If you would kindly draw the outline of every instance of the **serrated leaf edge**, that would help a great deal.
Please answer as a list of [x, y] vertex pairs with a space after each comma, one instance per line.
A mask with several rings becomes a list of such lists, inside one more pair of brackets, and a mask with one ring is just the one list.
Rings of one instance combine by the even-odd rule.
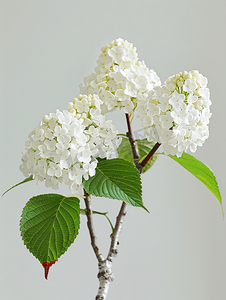
[[[48, 195], [58, 195], [63, 197], [59, 204], [55, 205], [58, 206], [57, 212], [55, 214], [55, 218], [56, 220], [56, 215], [59, 211], [59, 209], [60, 205], [63, 209], [65, 209], [62, 205], [61, 203], [67, 198], [71, 198], [69, 196], [65, 196], [58, 194], [40, 194], [42, 195], [38, 195], [31, 198], [29, 200], [24, 207], [21, 215], [20, 226], [20, 230], [21, 230], [22, 224], [22, 219], [24, 212], [25, 208], [27, 208], [26, 206], [30, 200], [34, 199], [36, 197]], [[44, 263], [41, 261], [33, 254], [25, 243], [23, 236], [22, 231], [21, 232], [21, 236], [24, 243], [24, 244], [31, 254], [35, 257], [42, 263]], [[76, 238], [79, 233], [80, 226], [80, 222], [78, 225], [78, 226], [75, 226], [77, 233], [78, 234], [74, 237]], [[64, 254], [67, 249], [63, 252], [61, 253], [59, 257], [58, 256], [58, 252], [56, 248], [57, 257], [56, 261]], [[71, 207], [77, 211], [77, 215], [79, 216], [80, 214], [80, 210], [78, 210], [73, 207]], [[62, 232], [62, 236], [64, 236], [62, 228], [58, 219], [59, 227], [60, 227]], [[50, 246], [50, 242], [52, 234], [53, 228], [51, 231], [50, 237], [48, 242]], [[65, 248], [68, 248], [72, 243], [68, 246], [63, 246], [63, 250]], [[73, 217], [70, 212], [68, 212], [71, 216], [72, 220], [74, 220], [73, 218]], [[24, 227], [24, 225], [27, 221], [30, 221], [30, 219], [28, 220], [27, 219], [23, 225]], [[66, 218], [60, 213], [64, 220]], [[51, 247], [48, 247], [48, 251], [53, 251], [49, 248]], [[79, 199], [76, 197], [74, 198], [77, 198], [79, 202], [77, 203], [80, 203]], [[66, 225], [68, 226], [67, 222], [65, 220]], [[77, 225], [75, 224], [75, 220], [73, 225]], [[48, 260], [48, 258], [46, 262], [47, 264]], [[49, 258], [49, 254], [47, 254], [48, 256]], [[38, 209], [40, 207], [39, 205]], [[37, 216], [36, 214], [35, 218]], [[38, 224], [37, 222], [36, 226]], [[41, 229], [37, 230], [40, 231], [40, 230]], [[43, 206], [45, 206], [44, 204]], [[70, 233], [69, 235], [71, 235]], [[54, 221], [55, 223], [55, 220]], [[40, 245], [39, 246], [40, 248]]]

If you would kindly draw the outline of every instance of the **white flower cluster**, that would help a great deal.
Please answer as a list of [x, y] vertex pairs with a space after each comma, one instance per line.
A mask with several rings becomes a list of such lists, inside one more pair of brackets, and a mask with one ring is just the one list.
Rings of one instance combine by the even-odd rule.
[[102, 102], [97, 95], [79, 95], [79, 99], [74, 99], [74, 103], [70, 102], [68, 105], [69, 111], [64, 110], [63, 112], [57, 110], [56, 113], [52, 113], [43, 117], [43, 121], [29, 134], [29, 139], [26, 143], [26, 152], [22, 158], [22, 163], [20, 169], [26, 177], [32, 174], [36, 180], [45, 181], [45, 185], [54, 189], [58, 189], [59, 183], [63, 182], [69, 186], [73, 192], [81, 193], [82, 179], [88, 180], [89, 176], [94, 176], [97, 163], [97, 157], [104, 158], [109, 158], [113, 150], [118, 147], [119, 141], [116, 137], [118, 132], [116, 127], [113, 125], [111, 120], [106, 121], [104, 116], [99, 113], [101, 113], [100, 106]]
[[158, 142], [162, 144], [162, 150], [166, 155], [170, 154], [180, 156], [188, 150], [195, 152], [198, 146], [202, 146], [204, 142], [209, 136], [208, 124], [211, 116], [210, 107], [211, 103], [209, 90], [207, 87], [207, 79], [197, 71], [193, 70], [188, 73], [185, 71], [174, 76], [169, 77], [163, 86], [154, 88], [154, 90], [149, 93], [149, 97], [144, 101], [140, 101], [138, 104], [137, 115], [142, 120], [142, 124], [146, 131], [149, 141]]
[[85, 94], [97, 94], [103, 102], [101, 108], [103, 114], [118, 107], [123, 107], [126, 113], [132, 113], [135, 109], [139, 100], [145, 100], [149, 92], [156, 86], [161, 84], [160, 80], [155, 71], [148, 69], [143, 61], [139, 61], [136, 49], [132, 44], [125, 40], [119, 38], [102, 48], [101, 53], [97, 62], [97, 66], [94, 73], [84, 79], [84, 85], [80, 84], [80, 93]]

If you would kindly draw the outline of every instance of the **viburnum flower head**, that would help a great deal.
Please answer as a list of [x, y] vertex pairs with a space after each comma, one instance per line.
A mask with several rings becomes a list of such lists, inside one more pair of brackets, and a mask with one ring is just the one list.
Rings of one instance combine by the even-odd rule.
[[45, 185], [54, 189], [59, 189], [59, 183], [63, 182], [69, 186], [73, 193], [81, 194], [82, 180], [95, 175], [95, 171], [97, 164], [97, 157], [104, 158], [109, 158], [118, 146], [120, 141], [117, 138], [118, 129], [113, 125], [111, 120], [106, 120], [104, 116], [100, 114], [100, 106], [102, 102], [97, 95], [79, 95], [78, 99], [74, 98], [74, 103], [68, 103], [69, 110], [57, 111], [44, 116], [42, 121], [29, 135], [29, 139], [26, 143], [26, 152], [22, 158], [22, 162], [20, 169], [27, 178], [31, 173], [37, 181], [45, 181]]
[[83, 94], [97, 94], [103, 102], [101, 106], [102, 113], [105, 113], [118, 107], [123, 108], [126, 113], [132, 113], [136, 108], [138, 100], [145, 100], [148, 94], [155, 86], [159, 86], [161, 84], [160, 80], [155, 71], [148, 69], [143, 61], [139, 61], [136, 49], [132, 44], [125, 40], [118, 38], [101, 49], [101, 53], [97, 62], [97, 66], [94, 73], [84, 79], [84, 84], [80, 84], [80, 92]]
[[211, 117], [210, 108], [211, 103], [209, 90], [207, 87], [207, 79], [196, 70], [188, 72], [183, 72], [168, 78], [163, 86], [154, 88], [154, 90], [150, 92], [146, 101], [140, 101], [138, 104], [137, 115], [142, 120], [142, 124], [146, 131], [148, 140], [161, 143], [162, 145], [162, 150], [166, 155], [171, 154], [180, 157], [182, 153], [188, 151], [195, 152], [198, 146], [202, 146], [205, 140], [208, 138], [209, 134], [208, 126], [210, 117]]

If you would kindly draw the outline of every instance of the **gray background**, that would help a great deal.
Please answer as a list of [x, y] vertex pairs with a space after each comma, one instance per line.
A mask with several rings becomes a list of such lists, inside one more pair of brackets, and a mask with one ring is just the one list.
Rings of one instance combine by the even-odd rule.
[[[92, 1], [9, 0], [1, 2], [1, 132], [1, 187], [0, 194], [14, 184], [24, 179], [19, 169], [21, 155], [28, 134], [39, 122], [44, 114], [67, 108], [67, 103], [79, 94], [78, 85], [93, 69], [100, 52], [101, 47], [119, 37], [126, 39], [134, 44], [137, 48], [140, 59], [156, 71], [163, 82], [169, 76], [184, 70], [198, 69], [208, 79], [213, 104], [211, 110], [213, 114], [210, 124], [210, 137], [194, 155], [213, 169], [219, 183], [224, 198], [226, 194], [225, 177], [225, 127], [226, 123], [225, 114], [226, 109], [225, 90], [226, 49], [225, 32], [226, 25], [225, 16], [226, 7], [225, 0], [205, 1], [199, 0], [117, 1]], [[108, 300], [221, 300], [226, 299], [226, 223], [222, 219], [220, 206], [217, 200], [204, 185], [168, 157], [161, 156], [151, 170], [143, 176], [143, 197], [145, 205], [150, 209], [150, 215], [141, 209], [130, 207], [124, 225], [120, 239], [119, 254], [114, 263], [113, 270], [116, 277], [109, 290]], [[13, 190], [0, 199], [0, 299], [11, 300], [29, 300], [94, 299], [98, 286], [97, 275], [97, 263], [91, 248], [84, 215], [82, 218], [81, 229], [77, 240], [50, 270], [48, 282], [44, 279], [42, 266], [26, 249], [21, 239], [18, 226], [22, 209], [28, 199], [34, 195], [54, 192], [40, 183], [30, 182]], [[103, 217], [95, 216], [95, 225], [99, 245], [105, 255], [108, 251], [110, 227]], [[93, 198], [93, 209], [108, 211], [113, 222], [121, 204], [115, 200]], [[127, 130], [123, 113], [108, 114], [116, 123], [123, 134]], [[62, 185], [58, 193], [67, 195], [71, 192], [67, 187]], [[138, 121], [133, 124], [133, 130], [141, 129]]]

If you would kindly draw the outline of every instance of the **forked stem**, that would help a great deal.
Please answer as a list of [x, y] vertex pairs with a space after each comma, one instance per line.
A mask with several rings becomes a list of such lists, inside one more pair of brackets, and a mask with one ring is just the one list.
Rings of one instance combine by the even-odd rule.
[[[119, 236], [122, 229], [122, 225], [127, 212], [128, 205], [123, 201], [120, 210], [116, 219], [116, 222], [113, 231], [111, 235], [111, 242], [108, 254], [106, 259], [104, 259], [97, 245], [93, 226], [91, 206], [89, 197], [88, 193], [84, 190], [85, 202], [86, 208], [87, 224], [89, 231], [91, 240], [91, 244], [99, 263], [98, 264], [99, 272], [97, 276], [99, 280], [99, 287], [97, 295], [95, 299], [98, 300], [104, 300], [106, 299], [110, 284], [114, 280], [114, 276], [111, 269], [112, 267], [113, 259], [118, 255]], [[128, 138], [130, 143], [133, 156], [134, 163], [136, 167], [141, 174], [143, 168], [145, 164], [139, 163], [140, 158], [138, 152], [135, 141], [133, 137], [129, 115], [130, 114], [126, 114], [126, 118], [127, 126], [128, 130], [126, 134]]]

